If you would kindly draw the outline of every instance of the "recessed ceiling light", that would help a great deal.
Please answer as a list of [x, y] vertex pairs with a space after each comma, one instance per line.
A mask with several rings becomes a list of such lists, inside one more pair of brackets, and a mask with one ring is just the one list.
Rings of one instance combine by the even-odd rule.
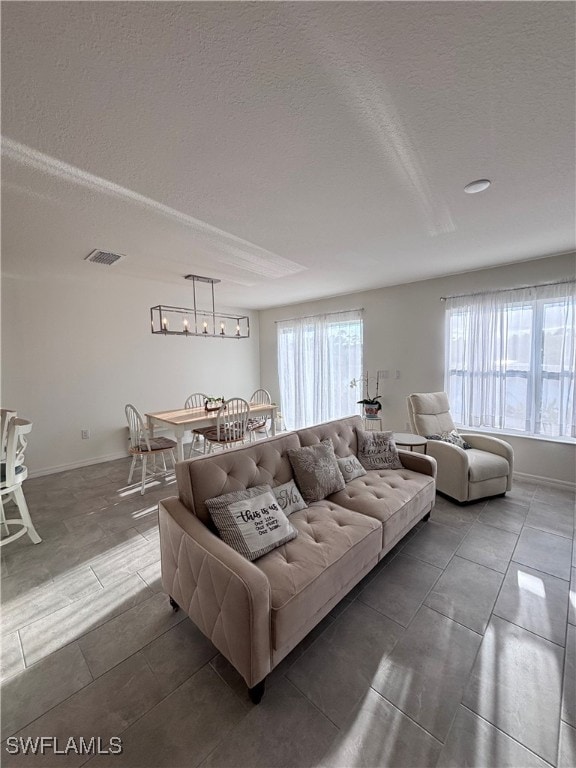
[[484, 191], [491, 185], [491, 181], [487, 179], [480, 179], [472, 182], [468, 184], [463, 188], [466, 193], [472, 194]]

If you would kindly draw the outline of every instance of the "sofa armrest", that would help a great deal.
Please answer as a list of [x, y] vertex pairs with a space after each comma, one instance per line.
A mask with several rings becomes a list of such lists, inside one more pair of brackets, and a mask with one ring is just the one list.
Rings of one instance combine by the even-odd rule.
[[437, 460], [437, 489], [442, 492], [459, 501], [467, 501], [469, 492], [469, 463], [467, 452], [461, 448], [453, 444], [437, 440], [428, 440], [426, 452]]
[[398, 453], [403, 466], [407, 469], [431, 476], [431, 477], [436, 478], [437, 472], [437, 463], [434, 457], [420, 453], [399, 449]]
[[489, 435], [471, 434], [466, 434], [460, 433], [463, 439], [465, 439], [473, 448], [496, 454], [505, 458], [508, 462], [510, 467], [510, 471], [508, 475], [507, 487], [507, 491], [511, 490], [512, 485], [513, 463], [513, 450], [511, 445], [506, 441]]
[[196, 625], [243, 676], [248, 686], [252, 687], [265, 678], [271, 668], [271, 589], [266, 575], [256, 566], [234, 550], [214, 534], [175, 496], [159, 502], [159, 515], [162, 579], [164, 590], [185, 610]]

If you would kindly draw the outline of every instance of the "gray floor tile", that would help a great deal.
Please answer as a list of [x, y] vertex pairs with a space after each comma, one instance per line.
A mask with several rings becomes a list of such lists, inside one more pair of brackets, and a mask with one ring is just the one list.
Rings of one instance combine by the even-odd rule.
[[487, 629], [462, 703], [470, 709], [547, 761], [554, 764], [556, 759], [560, 713], [562, 672], [564, 648], [497, 617], [493, 617]]
[[79, 643], [93, 676], [98, 677], [167, 631], [173, 626], [188, 617], [182, 610], [175, 614], [169, 606], [167, 596], [163, 594], [157, 594], [131, 608], [112, 620], [81, 637]]
[[505, 574], [518, 539], [516, 534], [478, 523], [476, 523], [470, 530], [457, 551], [457, 555]]
[[153, 592], [162, 592], [163, 590], [161, 578], [161, 563], [159, 559], [138, 571], [138, 574]]
[[451, 561], [431, 592], [424, 601], [425, 605], [482, 635], [487, 625], [503, 579], [499, 572], [456, 556]]
[[78, 600], [102, 590], [102, 586], [92, 570], [87, 566], [73, 570], [54, 579], [46, 568], [41, 567], [2, 579], [2, 633], [9, 633], [34, 622]]
[[445, 567], [460, 544], [464, 535], [464, 531], [453, 529], [431, 521], [424, 525], [402, 550], [403, 554], [410, 555], [440, 568]]
[[444, 740], [460, 701], [481, 640], [481, 636], [428, 608], [423, 606], [392, 652], [381, 664], [372, 686], [387, 699], [438, 739]]
[[221, 741], [230, 738], [230, 730], [246, 715], [246, 707], [225, 684], [210, 667], [206, 666], [197, 673], [130, 727], [122, 733], [123, 752], [121, 756], [98, 756], [89, 762], [90, 768], [109, 766], [113, 768], [193, 768], [201, 763], [205, 758]]
[[570, 726], [566, 723], [562, 721], [560, 728], [560, 737], [558, 761], [558, 768], [574, 768], [576, 765], [576, 729]]
[[573, 510], [575, 509], [576, 499], [574, 491], [570, 489], [557, 486], [540, 484], [536, 488], [534, 496], [534, 500], [550, 504], [552, 503], [569, 507]]
[[92, 677], [78, 645], [74, 643], [56, 652], [46, 659], [3, 682], [1, 687], [3, 704], [2, 711], [2, 739], [14, 733], [92, 681]]
[[135, 574], [120, 582], [73, 602], [22, 628], [20, 633], [26, 666], [30, 666], [56, 650], [78, 639], [151, 597], [154, 592]]
[[441, 569], [423, 562], [414, 558], [399, 554], [386, 566], [381, 571], [359, 595], [358, 600], [362, 602], [404, 626], [408, 625], [416, 613], [428, 593], [442, 573]]
[[576, 627], [572, 625], [568, 625], [564, 672], [563, 693], [561, 719], [576, 729]]
[[516, 563], [512, 562], [508, 570], [494, 609], [494, 614], [556, 643], [563, 646], [565, 642], [569, 588], [568, 583], [558, 578]]
[[463, 706], [460, 706], [437, 764], [438, 768], [509, 768], [547, 768], [548, 764], [526, 748]]
[[[568, 620], [570, 624], [576, 625], [576, 568], [572, 567], [571, 570], [570, 593], [569, 602], [569, 611]], [[576, 551], [576, 544], [573, 545], [574, 551]]]
[[349, 719], [319, 764], [319, 768], [341, 768], [345, 766], [349, 768], [372, 768], [394, 766], [416, 766], [420, 768], [435, 768], [442, 744], [373, 690], [369, 689], [361, 704]]
[[3, 637], [1, 643], [0, 680], [4, 680], [20, 672], [24, 669], [24, 661], [18, 633], [14, 632]]
[[531, 528], [524, 528], [519, 538], [513, 557], [514, 561], [569, 581], [571, 567], [570, 563], [572, 544], [570, 540]]
[[217, 654], [217, 650], [213, 645], [187, 617], [186, 619], [166, 632], [144, 648], [141, 652], [155, 675], [165, 696], [194, 674]]
[[574, 510], [563, 506], [558, 506], [534, 501], [531, 505], [526, 521], [527, 526], [538, 529], [542, 531], [572, 539], [574, 531]]
[[[326, 718], [294, 687], [286, 679], [269, 689], [260, 705], [252, 708], [247, 716], [229, 733], [221, 740], [219, 745], [202, 764], [202, 768], [236, 768], [243, 766], [253, 768], [272, 768], [288, 766], [316, 766], [318, 762], [338, 733], [338, 729]], [[246, 733], [250, 733], [250, 738], [246, 738]]]
[[437, 497], [437, 501], [431, 513], [431, 521], [436, 522], [457, 530], [467, 532], [477, 519], [481, 511], [481, 507], [473, 505], [463, 507], [459, 505], [449, 502], [441, 497]]
[[380, 665], [393, 648], [404, 631], [399, 625], [356, 600], [290, 668], [287, 676], [313, 703], [337, 725], [341, 726], [354, 708], [369, 689]]
[[479, 516], [479, 522], [486, 525], [490, 525], [514, 533], [519, 533], [523, 527], [528, 511], [528, 505], [512, 502], [505, 499], [495, 499], [489, 501]]
[[[118, 736], [164, 698], [160, 686], [141, 654], [136, 654], [101, 677], [76, 693], [27, 726], [16, 735], [33, 738], [48, 735], [58, 738], [62, 748], [70, 737], [75, 737], [79, 743], [81, 735], [87, 741], [94, 735], [99, 735], [105, 745], [112, 736]], [[64, 756], [48, 751], [43, 755], [35, 756], [32, 765], [36, 768], [48, 766], [55, 768], [69, 768], [82, 765], [86, 760], [86, 756], [77, 754], [73, 751]], [[2, 763], [5, 768], [9, 766], [30, 766], [30, 756], [20, 755], [8, 756], [4, 753]]]

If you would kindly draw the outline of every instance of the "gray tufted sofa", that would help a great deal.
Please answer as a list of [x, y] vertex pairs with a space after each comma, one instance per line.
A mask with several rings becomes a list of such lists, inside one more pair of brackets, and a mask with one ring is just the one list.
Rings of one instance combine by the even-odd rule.
[[159, 505], [162, 582], [175, 610], [181, 607], [245, 679], [254, 702], [261, 700], [266, 676], [377, 563], [418, 521], [429, 516], [435, 500], [436, 461], [431, 457], [400, 450], [402, 470], [374, 470], [346, 484], [345, 489], [290, 516], [291, 523], [298, 529], [298, 537], [251, 563], [223, 542], [216, 534], [205, 504], [206, 499], [263, 484], [280, 485], [294, 478], [286, 450], [314, 444], [329, 436], [339, 458], [357, 453], [357, 429], [363, 429], [362, 418], [355, 416], [263, 440], [251, 445], [178, 463], [176, 468], [179, 496], [163, 500]]

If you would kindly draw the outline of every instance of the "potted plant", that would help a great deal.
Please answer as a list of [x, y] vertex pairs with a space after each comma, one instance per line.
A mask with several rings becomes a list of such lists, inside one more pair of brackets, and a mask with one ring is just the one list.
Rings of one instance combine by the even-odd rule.
[[[355, 388], [359, 385], [364, 385], [364, 391], [365, 397], [356, 402], [363, 405], [364, 417], [368, 419], [376, 419], [382, 407], [380, 400], [382, 396], [379, 393], [379, 373], [376, 378], [369, 377], [368, 370], [365, 375], [357, 379], [355, 377], [350, 383], [350, 388]], [[375, 394], [372, 398], [369, 391], [369, 382], [376, 380], [376, 389]]]
[[205, 401], [205, 409], [208, 413], [208, 411], [216, 411], [221, 407], [224, 402], [224, 396], [221, 397], [208, 397]]

